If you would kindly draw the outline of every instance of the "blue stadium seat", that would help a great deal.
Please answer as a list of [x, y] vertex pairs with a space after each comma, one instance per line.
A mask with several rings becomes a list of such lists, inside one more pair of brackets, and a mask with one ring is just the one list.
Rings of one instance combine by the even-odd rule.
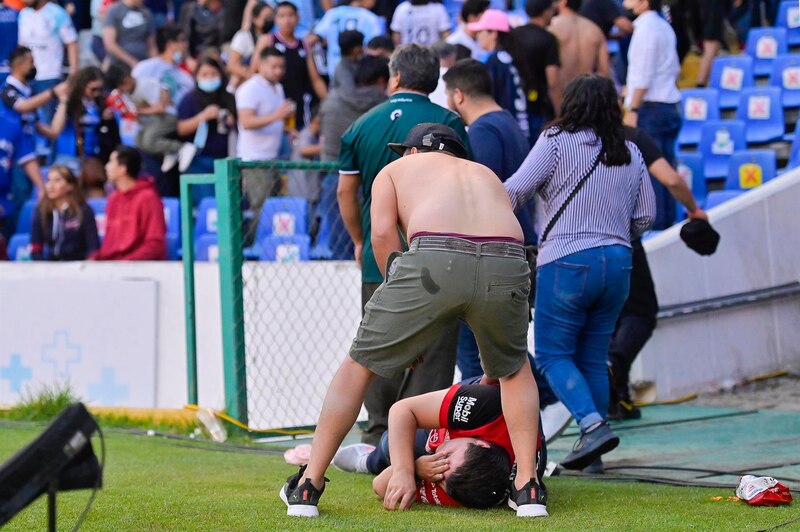
[[705, 200], [706, 194], [706, 185], [705, 176], [703, 172], [703, 158], [701, 154], [696, 152], [682, 152], [678, 154], [678, 166], [677, 170], [687, 183], [698, 203], [702, 205]]
[[17, 221], [16, 233], [21, 234], [26, 233], [30, 233], [33, 218], [36, 205], [36, 200], [32, 200], [28, 199], [21, 207]]
[[164, 217], [165, 217], [166, 231], [167, 235], [174, 235], [180, 237], [181, 232], [180, 229], [180, 206], [178, 198], [162, 198]]
[[218, 262], [218, 241], [217, 234], [204, 233], [195, 240], [195, 260], [197, 261]]
[[25, 261], [30, 260], [31, 254], [29, 244], [30, 246], [30, 237], [28, 233], [19, 233], [12, 236], [8, 244], [7, 252], [10, 260], [15, 261]]
[[270, 197], [264, 203], [261, 210], [256, 232], [256, 241], [261, 242], [268, 236], [272, 234], [285, 236], [294, 235], [299, 235], [307, 233], [308, 221], [308, 203], [305, 198], [297, 197]]
[[734, 109], [738, 104], [741, 90], [755, 85], [753, 70], [753, 59], [746, 55], [741, 55], [716, 58], [713, 63], [710, 75], [709, 87], [719, 90], [719, 109]]
[[107, 198], [91, 198], [86, 201], [95, 214], [95, 220], [98, 231], [98, 234], [101, 240], [104, 238], [106, 231], [106, 216]]
[[180, 234], [170, 234], [168, 231], [166, 235], [167, 259], [170, 260], [177, 260], [180, 258], [180, 254], [181, 238]]
[[338, 206], [337, 195], [338, 175], [332, 174], [325, 177], [322, 183], [320, 198], [316, 211], [320, 219], [320, 223], [314, 246], [310, 252], [311, 259], [344, 260], [352, 260], [354, 251], [353, 243], [344, 225]]
[[716, 190], [718, 191], [713, 191], [708, 194], [706, 201], [705, 209], [708, 210], [721, 204], [729, 200], [744, 194], [745, 191], [739, 190]]
[[259, 260], [286, 263], [291, 263], [305, 261], [309, 261], [310, 236], [305, 234], [283, 235], [270, 234], [261, 242]]
[[789, 46], [800, 45], [800, 7], [796, 0], [784, 0], [779, 7], [778, 14], [775, 25], [777, 27], [787, 29], [787, 41]]
[[730, 161], [728, 176], [726, 182], [726, 190], [748, 190], [759, 186], [775, 177], [776, 173], [776, 153], [771, 150], [747, 150], [735, 152]]
[[784, 170], [789, 170], [800, 166], [800, 127], [795, 129], [792, 141], [789, 158], [787, 166]]
[[720, 119], [720, 109], [718, 104], [719, 94], [716, 89], [688, 89], [682, 91], [682, 101], [683, 121], [681, 129], [677, 140], [679, 145], [695, 145], [699, 143], [701, 134], [702, 125], [708, 120], [716, 120]]
[[787, 30], [783, 28], [753, 28], [748, 31], [746, 43], [746, 53], [754, 59], [753, 68], [754, 75], [757, 77], [763, 77], [768, 76], [771, 72], [773, 59], [779, 55], [788, 53]]
[[217, 224], [218, 216], [216, 203], [216, 199], [211, 197], [202, 199], [198, 207], [195, 225], [195, 237], [198, 238], [205, 234], [217, 234]]
[[735, 151], [746, 149], [745, 127], [744, 122], [737, 120], [735, 121], [710, 121], [704, 125], [701, 134], [701, 139], [698, 149], [703, 158], [703, 174], [706, 179], [721, 179], [727, 177], [728, 171], [728, 162]]
[[800, 56], [793, 54], [785, 54], [777, 57], [773, 63], [773, 69], [770, 78], [770, 85], [781, 88], [782, 90], [782, 98], [781, 103], [784, 108], [793, 108], [800, 107]]
[[784, 114], [781, 102], [781, 89], [777, 87], [754, 87], [754, 88], [743, 89], [736, 118], [744, 122], [746, 127], [746, 139], [748, 143], [765, 143], [782, 139], [785, 132]]

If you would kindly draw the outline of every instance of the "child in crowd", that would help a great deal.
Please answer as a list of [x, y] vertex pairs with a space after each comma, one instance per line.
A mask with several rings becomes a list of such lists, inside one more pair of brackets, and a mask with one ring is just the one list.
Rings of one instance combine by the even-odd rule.
[[71, 170], [65, 166], [55, 165], [50, 167], [45, 188], [45, 194], [38, 203], [31, 226], [31, 256], [33, 260], [63, 261], [84, 260], [100, 247], [97, 228], [93, 211], [85, 202], [78, 180]]

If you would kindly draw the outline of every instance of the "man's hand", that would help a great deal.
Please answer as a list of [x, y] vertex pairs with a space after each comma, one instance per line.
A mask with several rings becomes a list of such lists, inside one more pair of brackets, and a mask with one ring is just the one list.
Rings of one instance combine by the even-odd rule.
[[203, 116], [203, 119], [207, 121], [216, 120], [218, 116], [220, 111], [220, 107], [215, 104], [211, 104], [206, 107], [202, 112]]
[[416, 495], [416, 483], [413, 474], [409, 473], [402, 473], [398, 471], [394, 471], [389, 481], [384, 499], [384, 508], [391, 511], [397, 509], [404, 510], [410, 508], [415, 501]]
[[702, 220], [708, 222], [708, 217], [705, 211], [698, 207], [694, 212], [688, 213], [689, 218], [692, 219], [697, 219]]
[[53, 93], [60, 99], [64, 99], [68, 97], [69, 91], [69, 86], [66, 81], [58, 84], [53, 87]]
[[425, 455], [416, 459], [415, 464], [415, 472], [416, 476], [423, 480], [433, 483], [443, 482], [444, 478], [444, 474], [449, 470], [449, 454], [439, 453], [431, 455]]
[[285, 119], [296, 111], [295, 103], [289, 100], [284, 100], [279, 106], [276, 111], [276, 115], [281, 119]]

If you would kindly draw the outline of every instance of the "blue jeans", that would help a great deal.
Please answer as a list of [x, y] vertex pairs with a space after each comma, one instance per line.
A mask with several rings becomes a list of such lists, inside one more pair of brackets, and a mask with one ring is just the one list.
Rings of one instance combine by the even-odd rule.
[[[49, 101], [37, 110], [39, 121], [43, 124], [50, 126], [52, 123], [58, 103], [58, 98], [51, 98]], [[52, 161], [54, 156], [53, 149], [55, 142], [42, 137], [37, 137], [37, 153], [40, 155], [46, 155], [48, 162]], [[59, 84], [61, 79], [51, 79], [49, 80], [34, 80], [31, 84], [32, 94], [35, 95], [45, 92]]]
[[[673, 167], [677, 166], [676, 162], [675, 145], [682, 121], [678, 104], [645, 103], [638, 110], [638, 126], [652, 136], [667, 160]], [[667, 188], [655, 179], [651, 179], [656, 198], [657, 212], [653, 229], [662, 230], [671, 226], [676, 218], [676, 204], [674, 199]]]
[[609, 343], [621, 310], [628, 296], [632, 264], [632, 249], [619, 245], [594, 248], [574, 253], [537, 268], [535, 313], [536, 363], [557, 396], [584, 429], [604, 419], [609, 403], [609, 387], [607, 369]]
[[[376, 475], [381, 473], [391, 464], [389, 450], [389, 434], [386, 430], [381, 436], [378, 444], [373, 452], [368, 456], [366, 464], [369, 472]], [[424, 429], [416, 429], [414, 448], [414, 457], [415, 459], [427, 454], [425, 450], [427, 441], [429, 435], [429, 431]]]

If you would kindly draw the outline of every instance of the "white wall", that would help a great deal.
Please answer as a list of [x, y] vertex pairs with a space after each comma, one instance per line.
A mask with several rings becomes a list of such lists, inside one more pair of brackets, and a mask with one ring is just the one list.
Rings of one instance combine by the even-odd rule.
[[[644, 242], [661, 306], [684, 303], [800, 281], [800, 172], [794, 171], [709, 211], [710, 221], [722, 238], [716, 253], [709, 257], [701, 257], [686, 247], [679, 237], [679, 227], [674, 227]], [[656, 381], [659, 399], [667, 399], [708, 389], [731, 379], [736, 380], [782, 369], [800, 370], [800, 298], [793, 298], [660, 321], [652, 338], [641, 354], [632, 374], [632, 379]]]

